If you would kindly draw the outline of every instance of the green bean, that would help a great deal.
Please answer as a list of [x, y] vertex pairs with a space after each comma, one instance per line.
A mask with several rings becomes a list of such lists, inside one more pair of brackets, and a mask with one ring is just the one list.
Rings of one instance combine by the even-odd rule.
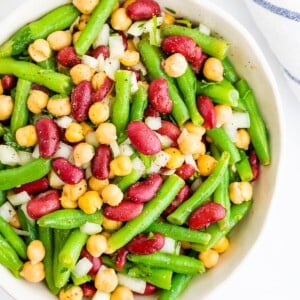
[[25, 243], [23, 240], [4, 219], [0, 216], [0, 232], [3, 236], [16, 252], [22, 259], [26, 259], [27, 257], [27, 248]]
[[40, 84], [49, 88], [49, 89], [62, 94], [70, 94], [72, 89], [72, 81], [70, 77], [60, 73], [50, 70], [44, 69], [33, 63], [24, 61], [19, 61], [12, 58], [0, 58], [0, 74], [10, 74], [22, 79]]
[[148, 104], [148, 96], [146, 88], [141, 84], [140, 84], [138, 89], [133, 96], [130, 113], [130, 120], [133, 121], [139, 121], [143, 120], [144, 114], [144, 112]]
[[21, 277], [19, 273], [23, 265], [23, 263], [20, 259], [15, 251], [5, 239], [0, 234], [0, 250], [1, 248], [0, 255], [0, 263], [4, 266], [10, 270], [15, 277], [19, 278]]
[[51, 57], [45, 60], [38, 63], [39, 66], [43, 68], [48, 70], [52, 70], [55, 71], [56, 69], [56, 60], [54, 56], [51, 56]]
[[241, 180], [244, 181], [251, 181], [253, 178], [253, 174], [251, 166], [247, 155], [244, 150], [241, 150], [240, 148], [239, 152], [241, 157], [241, 160], [235, 164], [236, 168]]
[[105, 22], [106, 22], [118, 1], [116, 0], [101, 0], [94, 10], [86, 25], [80, 35], [79, 39], [75, 42], [75, 47], [77, 54], [81, 56], [85, 54], [88, 50], [94, 41], [101, 29]]
[[59, 30], [63, 30], [69, 27], [75, 20], [80, 14], [78, 10], [71, 4], [66, 4], [55, 9], [50, 12], [38, 20], [31, 23], [25, 26], [19, 30], [6, 42], [0, 46], [0, 57], [14, 56], [19, 54], [26, 49], [28, 45], [37, 39], [41, 38], [45, 38], [51, 33]]
[[222, 60], [222, 64], [224, 69], [224, 78], [228, 80], [229, 82], [234, 84], [236, 82], [239, 80], [239, 77], [236, 71], [230, 61], [228, 57], [226, 57]]
[[0, 171], [0, 190], [8, 190], [16, 187], [20, 185], [34, 181], [39, 179], [45, 176], [51, 169], [51, 160], [43, 158], [37, 158], [22, 166], [6, 169]]
[[203, 244], [207, 244], [208, 243], [210, 239], [210, 235], [206, 233], [196, 230], [194, 230], [171, 224], [165, 223], [166, 222], [154, 221], [146, 230], [146, 232], [157, 232], [162, 234], [165, 236], [172, 238], [176, 240], [185, 241]]
[[260, 162], [264, 165], [269, 165], [271, 162], [270, 146], [269, 145], [268, 134], [266, 126], [258, 107], [254, 94], [245, 80], [241, 80], [236, 83], [236, 86], [245, 105], [250, 119], [250, 128], [248, 129], [251, 139], [251, 141], [258, 157]]
[[36, 222], [33, 220], [29, 220], [26, 216], [22, 208], [22, 206], [19, 206], [18, 209], [18, 214], [21, 226], [22, 229], [28, 232], [29, 236], [25, 237], [25, 240], [28, 245], [31, 241], [38, 239], [37, 238], [38, 236]]
[[114, 181], [115, 185], [116, 183], [119, 188], [120, 188], [122, 192], [125, 192], [128, 188], [130, 186], [135, 183], [140, 179], [142, 175], [141, 172], [138, 171], [134, 169], [132, 169], [131, 173], [125, 176], [117, 178], [119, 180]]
[[161, 27], [161, 35], [164, 37], [176, 35], [180, 35], [187, 36], [193, 39], [202, 48], [203, 52], [220, 59], [224, 59], [226, 56], [229, 49], [229, 44], [226, 40], [221, 39], [201, 33], [199, 30], [185, 27], [178, 25], [165, 25]]
[[116, 80], [115, 86], [116, 94], [113, 102], [111, 116], [112, 123], [116, 126], [118, 139], [122, 136], [126, 135], [125, 130], [129, 120], [130, 107], [131, 93], [131, 82], [132, 72], [125, 70], [119, 70], [115, 72], [115, 82]]
[[211, 234], [211, 238], [210, 242], [206, 245], [196, 244], [192, 243], [192, 248], [193, 250], [202, 252], [206, 251], [212, 247], [222, 238], [227, 235], [240, 220], [246, 216], [252, 205], [253, 200], [249, 200], [242, 203], [238, 205], [232, 205], [231, 208], [230, 214], [229, 225], [225, 228], [221, 229], [217, 223], [212, 224], [204, 231]]
[[189, 118], [189, 113], [187, 108], [176, 86], [174, 79], [170, 77], [162, 70], [161, 63], [161, 55], [157, 47], [151, 45], [147, 39], [142, 39], [137, 46], [143, 61], [147, 69], [152, 80], [153, 80], [159, 77], [162, 77], [167, 80], [168, 84], [168, 92], [173, 104], [172, 111], [171, 113], [174, 118], [179, 126], [183, 125]]
[[92, 280], [92, 277], [91, 276], [87, 274], [80, 277], [76, 277], [72, 272], [71, 276], [72, 282], [73, 280], [74, 285], [79, 286], [83, 284]]
[[171, 288], [168, 290], [163, 290], [160, 294], [158, 298], [158, 300], [175, 300], [179, 299], [179, 297], [187, 287], [191, 281], [194, 275], [190, 274], [180, 274], [178, 273], [173, 276]]
[[129, 242], [133, 237], [142, 232], [152, 224], [168, 206], [172, 201], [183, 186], [185, 182], [178, 176], [174, 174], [167, 178], [159, 190], [156, 195], [152, 200], [145, 204], [143, 210], [140, 215], [135, 218], [129, 221], [120, 229], [112, 234], [108, 241], [108, 248], [110, 251], [114, 251], [120, 248]]
[[147, 266], [161, 268], [173, 271], [179, 273], [184, 274], [188, 274], [205, 273], [205, 267], [201, 261], [192, 257], [181, 255], [175, 255], [167, 253], [155, 252], [155, 253], [147, 255], [128, 254], [127, 259], [133, 262], [146, 265]]
[[0, 191], [0, 206], [6, 202], [6, 192], [4, 191]]
[[239, 161], [241, 157], [237, 148], [231, 140], [227, 133], [226, 133], [222, 127], [218, 127], [207, 130], [206, 135], [211, 138], [213, 142], [219, 149], [223, 151], [227, 151], [230, 155], [230, 164], [233, 164]]
[[188, 109], [192, 121], [194, 125], [198, 126], [202, 124], [203, 123], [203, 119], [199, 112], [197, 108], [196, 101], [196, 85], [197, 79], [195, 74], [192, 70], [190, 66], [188, 66], [186, 72], [181, 76], [176, 78], [176, 81], [183, 96], [184, 100], [185, 103]]
[[224, 151], [216, 166], [212, 172], [209, 176], [189, 198], [185, 201], [173, 212], [166, 219], [171, 223], [179, 225], [183, 224], [187, 220], [189, 216], [195, 209], [201, 205], [210, 197], [217, 187], [221, 180], [228, 166], [230, 155], [228, 152]]
[[12, 133], [15, 134], [16, 130], [23, 126], [27, 125], [28, 121], [29, 113], [27, 106], [27, 98], [28, 98], [31, 87], [31, 82], [26, 80], [20, 79], [19, 78], [17, 83], [16, 90], [16, 94], [15, 98], [13, 111], [10, 122], [10, 128]]
[[40, 227], [46, 227], [58, 229], [72, 229], [77, 228], [81, 226], [85, 223], [88, 222], [100, 224], [102, 223], [103, 216], [101, 211], [98, 211], [93, 214], [85, 214], [82, 210], [76, 209], [61, 209], [48, 214], [41, 217], [37, 222]]

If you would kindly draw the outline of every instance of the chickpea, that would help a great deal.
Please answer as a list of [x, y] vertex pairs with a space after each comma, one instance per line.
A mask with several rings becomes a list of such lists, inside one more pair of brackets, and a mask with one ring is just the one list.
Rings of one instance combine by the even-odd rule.
[[129, 157], [125, 155], [121, 155], [117, 157], [110, 162], [110, 169], [113, 174], [117, 176], [125, 176], [129, 174], [132, 170], [132, 163]]
[[173, 54], [164, 60], [163, 65], [164, 71], [171, 77], [175, 77], [173, 78], [179, 77], [184, 74], [188, 66], [188, 64], [185, 58], [182, 54], [178, 53], [174, 53], [176, 54]]
[[41, 62], [46, 60], [50, 57], [52, 52], [49, 43], [44, 39], [38, 39], [33, 42], [33, 43], [29, 45], [28, 50], [28, 52], [31, 58], [36, 62]]
[[1, 79], [0, 81], [0, 95], [2, 95], [4, 91]]
[[77, 201], [79, 197], [80, 197], [86, 192], [87, 188], [87, 183], [83, 178], [79, 183], [75, 184], [65, 184], [63, 188], [62, 195], [64, 197], [65, 197], [71, 201], [73, 201], [73, 202]]
[[222, 253], [226, 251], [228, 249], [229, 245], [229, 241], [227, 237], [225, 236], [221, 238], [212, 248], [218, 252], [218, 253]]
[[74, 33], [72, 37], [72, 41], [74, 45], [78, 40], [82, 31], [78, 31]]
[[107, 249], [107, 241], [106, 237], [100, 234], [95, 234], [97, 235], [91, 235], [88, 239], [86, 245], [87, 251], [94, 257], [100, 257]]
[[80, 17], [79, 24], [78, 22], [77, 29], [80, 31], [82, 31], [85, 27], [88, 21], [89, 21], [90, 15], [88, 14], [82, 14]]
[[219, 257], [219, 253], [216, 251], [212, 249], [210, 249], [208, 250], [199, 254], [199, 258], [203, 263], [206, 268], [210, 268], [214, 267], [218, 263]]
[[78, 144], [73, 148], [73, 155], [74, 161], [76, 166], [81, 166], [85, 164], [90, 162], [94, 156], [95, 155], [95, 151], [93, 146], [87, 143], [83, 142], [82, 142]]
[[108, 179], [102, 180], [95, 178], [97, 177], [91, 176], [89, 179], [88, 183], [90, 188], [91, 189], [100, 193], [102, 192], [103, 188], [109, 184], [109, 180]]
[[117, 221], [109, 219], [105, 217], [103, 217], [102, 225], [104, 229], [110, 231], [114, 231], [118, 229], [122, 226], [122, 222], [121, 221]]
[[117, 286], [118, 284], [118, 278], [116, 273], [114, 269], [110, 268], [101, 269], [100, 267], [100, 269], [97, 274], [96, 274], [94, 283], [96, 288], [101, 291], [108, 293], [112, 292]]
[[72, 80], [76, 85], [85, 80], [90, 81], [91, 81], [92, 78], [95, 72], [96, 71], [89, 66], [85, 64], [78, 64], [71, 68], [70, 73]]
[[205, 129], [203, 126], [197, 126], [195, 125], [191, 122], [186, 122], [188, 123], [184, 124], [184, 128], [190, 133], [195, 135], [201, 140], [203, 136], [204, 135], [206, 130]]
[[72, 122], [66, 129], [65, 134], [66, 140], [72, 143], [74, 143], [82, 141], [84, 138], [83, 131], [81, 125], [78, 123]]
[[90, 119], [93, 124], [98, 125], [104, 122], [109, 118], [110, 112], [109, 105], [104, 102], [95, 102], [90, 106], [88, 114]]
[[115, 141], [116, 141], [117, 137], [117, 133], [115, 125], [112, 123], [103, 123], [99, 125], [96, 131], [96, 136], [97, 140], [100, 144], [104, 144], [109, 145]]
[[205, 144], [199, 139], [197, 135], [186, 132], [181, 134], [177, 141], [179, 146], [180, 151], [184, 154], [193, 154], [191, 155], [198, 154], [205, 154]]
[[47, 38], [47, 40], [52, 50], [57, 51], [61, 50], [62, 49], [71, 45], [72, 41], [72, 35], [70, 30], [65, 30], [67, 31], [56, 31], [50, 34]]
[[170, 169], [174, 169], [178, 168], [183, 164], [185, 160], [184, 156], [177, 148], [171, 147], [164, 150], [164, 152], [165, 152], [169, 155], [169, 159], [166, 165], [166, 167]]
[[21, 225], [18, 213], [16, 213], [16, 215], [15, 213], [9, 221], [9, 224], [13, 227], [19, 229], [17, 228], [21, 228]]
[[34, 264], [30, 261], [26, 261], [28, 262], [24, 263], [23, 267], [20, 273], [21, 276], [26, 280], [34, 283], [41, 282], [45, 277], [44, 264], [41, 262]]
[[235, 204], [240, 204], [245, 201], [247, 201], [251, 199], [253, 194], [253, 190], [252, 185], [248, 182], [232, 182], [229, 186], [229, 194], [231, 202], [232, 202]]
[[130, 67], [135, 65], [139, 63], [140, 59], [140, 53], [135, 50], [129, 50], [127, 49], [121, 57], [120, 60], [121, 64], [123, 64], [125, 66]]
[[136, 1], [137, 0], [126, 0], [126, 2], [125, 0], [122, 6], [122, 7], [126, 9], [129, 5]]
[[35, 114], [39, 114], [46, 108], [49, 98], [48, 94], [42, 91], [38, 90], [31, 90], [29, 96], [27, 100], [27, 106], [30, 111]]
[[82, 128], [83, 131], [83, 135], [86, 136], [89, 132], [93, 132], [93, 130], [94, 130], [92, 126], [91, 127], [88, 123], [84, 122], [81, 122], [80, 124]]
[[105, 72], [103, 71], [95, 73], [92, 79], [92, 85], [94, 90], [98, 90], [103, 84], [105, 80], [105, 79], [107, 76]]
[[125, 11], [127, 10], [123, 7], [124, 8], [119, 8], [114, 11], [111, 15], [111, 19], [110, 21], [112, 28], [118, 31], [120, 30], [123, 31], [128, 30], [128, 29], [132, 23], [132, 21]]
[[44, 259], [45, 255], [45, 249], [43, 243], [39, 240], [35, 240], [31, 241], [27, 248], [27, 255], [32, 264], [35, 264], [42, 261]]
[[203, 73], [205, 77], [209, 80], [216, 81], [222, 81], [223, 79], [223, 75], [224, 69], [222, 64], [220, 60], [214, 57], [209, 57], [205, 62], [203, 68]]
[[60, 199], [61, 206], [66, 209], [74, 209], [78, 207], [78, 203], [77, 201], [73, 201], [68, 198], [67, 197], [62, 195]]
[[27, 147], [31, 147], [35, 145], [36, 145], [37, 141], [38, 141], [36, 129], [34, 125], [27, 125], [27, 126], [17, 129], [16, 134], [16, 139], [17, 143], [21, 146]]
[[59, 296], [59, 300], [82, 300], [83, 298], [83, 292], [81, 287], [79, 286], [73, 286], [67, 289], [62, 288], [60, 291]]
[[132, 291], [128, 288], [124, 286], [118, 286], [113, 292], [111, 295], [111, 296], [110, 300], [134, 300], [134, 296]]
[[199, 170], [200, 175], [205, 176], [209, 176], [214, 169], [217, 163], [217, 160], [212, 156], [205, 154], [204, 155], [200, 155], [197, 161], [197, 165]]
[[247, 130], [245, 129], [241, 129], [237, 130], [237, 138], [235, 142], [235, 144], [238, 148], [246, 150], [248, 150], [250, 144], [251, 138], [250, 140], [250, 136]]
[[68, 97], [62, 97], [56, 98], [52, 97], [54, 98], [50, 98], [47, 105], [47, 110], [53, 115], [57, 117], [61, 117], [69, 115], [71, 112], [71, 107], [70, 98]]
[[216, 126], [219, 127], [228, 122], [230, 119], [232, 115], [232, 108], [228, 105], [218, 104], [220, 105], [215, 105], [214, 110], [215, 108], [216, 119], [217, 123]]
[[81, 13], [86, 14], [91, 14], [97, 5], [98, 5], [99, 1], [100, 0], [72, 0], [73, 4]]
[[78, 201], [78, 205], [81, 210], [82, 210], [87, 214], [92, 214], [102, 207], [103, 202], [98, 193], [99, 192], [93, 191], [88, 191], [83, 194], [83, 195], [79, 197]]
[[127, 50], [133, 51], [137, 51], [137, 49], [132, 39], [127, 39]]
[[162, 25], [171, 25], [175, 23], [175, 17], [172, 15], [166, 12], [165, 12]]
[[12, 114], [14, 105], [13, 100], [11, 96], [4, 95], [0, 95], [0, 121], [8, 120]]
[[106, 203], [112, 206], [115, 206], [119, 204], [122, 200], [124, 195], [123, 194], [123, 193], [117, 185], [113, 184], [108, 184], [108, 185], [104, 187], [101, 193], [102, 198], [104, 203]]

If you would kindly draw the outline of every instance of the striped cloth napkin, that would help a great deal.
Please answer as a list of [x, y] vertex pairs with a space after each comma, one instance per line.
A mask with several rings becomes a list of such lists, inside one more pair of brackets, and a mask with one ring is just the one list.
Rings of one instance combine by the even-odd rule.
[[278, 59], [283, 69], [285, 75], [290, 86], [295, 93], [296, 97], [300, 100], [300, 0], [244, 0], [249, 9], [255, 22], [265, 37], [274, 53]]

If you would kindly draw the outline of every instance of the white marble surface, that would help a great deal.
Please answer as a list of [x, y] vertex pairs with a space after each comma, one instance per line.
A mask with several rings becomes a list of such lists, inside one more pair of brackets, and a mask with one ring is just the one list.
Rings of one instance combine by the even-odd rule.
[[[273, 71], [278, 84], [283, 106], [285, 119], [286, 151], [283, 170], [284, 174], [282, 183], [263, 232], [255, 246], [246, 259], [234, 273], [208, 297], [209, 300], [222, 299], [241, 300], [255, 299], [262, 300], [279, 300], [284, 299], [289, 300], [300, 299], [299, 284], [300, 257], [298, 253], [299, 247], [299, 227], [300, 199], [298, 199], [299, 173], [300, 162], [298, 158], [300, 151], [300, 141], [299, 137], [300, 123], [300, 104], [288, 88], [284, 77], [279, 65], [266, 42], [252, 20], [242, 0], [212, 0], [236, 17], [253, 35], [261, 47]], [[24, 0], [0, 0], [0, 19], [4, 17]], [[5, 292], [0, 289], [0, 300], [12, 300]]]

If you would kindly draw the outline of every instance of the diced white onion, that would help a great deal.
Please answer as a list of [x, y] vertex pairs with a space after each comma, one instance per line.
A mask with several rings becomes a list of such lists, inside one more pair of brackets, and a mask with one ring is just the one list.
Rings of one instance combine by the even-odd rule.
[[134, 94], [138, 89], [139, 88], [136, 75], [134, 74], [132, 74], [131, 79], [131, 94]]
[[115, 141], [111, 143], [110, 146], [112, 153], [114, 158], [120, 155], [120, 149], [118, 143]]
[[104, 292], [99, 290], [98, 289], [94, 295], [93, 294], [92, 300], [110, 300], [111, 294], [109, 293]]
[[13, 206], [17, 206], [28, 202], [31, 198], [27, 192], [26, 191], [22, 191], [22, 192], [15, 194], [11, 194], [7, 195], [7, 198]]
[[177, 244], [177, 241], [169, 237], [165, 237], [165, 240], [164, 245], [160, 250], [160, 252], [168, 253], [173, 254], [175, 253]]
[[33, 160], [32, 154], [31, 152], [23, 151], [18, 151], [19, 160], [19, 164], [22, 165], [23, 165]]
[[57, 189], [58, 189], [62, 188], [65, 183], [63, 182], [53, 170], [51, 170], [49, 176], [49, 184], [52, 188]]
[[141, 174], [145, 174], [144, 173], [146, 169], [144, 164], [140, 158], [137, 157], [132, 160], [132, 165], [133, 169], [134, 169]]
[[137, 21], [135, 22], [131, 25], [127, 31], [127, 33], [135, 37], [141, 36], [144, 32], [145, 23], [147, 23], [144, 21]]
[[29, 236], [29, 232], [24, 230], [16, 229], [18, 228], [13, 228], [14, 231], [20, 236]]
[[16, 211], [11, 204], [7, 201], [0, 207], [0, 215], [5, 221], [9, 222], [16, 213]]
[[147, 118], [146, 116], [145, 123], [149, 128], [153, 130], [157, 130], [161, 128], [162, 124], [161, 119], [160, 117], [154, 117], [148, 116]]
[[27, 219], [32, 225], [35, 224], [35, 220], [31, 218], [28, 214], [27, 209], [27, 203], [23, 204], [20, 206], [23, 212]]
[[59, 142], [59, 144], [58, 149], [54, 155], [54, 157], [64, 157], [62, 158], [69, 159], [71, 157], [73, 150], [72, 146], [69, 145], [62, 142]]
[[0, 145], [0, 162], [5, 165], [12, 166], [14, 166], [20, 163], [20, 160], [17, 152], [13, 147], [6, 145]]
[[223, 128], [224, 130], [227, 134], [233, 143], [234, 142], [237, 140], [237, 127], [236, 127], [231, 123], [227, 123], [223, 125]]
[[195, 160], [191, 154], [187, 154], [186, 156], [185, 154], [185, 163], [192, 165], [195, 169], [197, 171], [199, 171], [198, 167]]
[[122, 143], [119, 147], [120, 153], [120, 155], [131, 156], [134, 152], [134, 151], [133, 147], [128, 144], [126, 144]]
[[105, 23], [102, 27], [95, 40], [93, 43], [93, 47], [95, 48], [101, 45], [103, 45], [107, 46], [108, 44], [109, 36], [110, 32], [110, 28], [108, 24]]
[[170, 147], [173, 143], [173, 142], [168, 136], [159, 134], [160, 133], [155, 132], [156, 135], [160, 141], [163, 149]]
[[97, 71], [104, 71], [105, 64], [105, 60], [103, 55], [101, 54], [100, 54], [97, 59]]
[[110, 58], [119, 58], [123, 55], [125, 50], [124, 47], [123, 40], [121, 35], [116, 35], [114, 36], [110, 36], [109, 39], [109, 48]]
[[201, 178], [197, 178], [192, 184], [191, 187], [191, 191], [194, 192], [195, 192], [202, 183], [202, 179]]
[[34, 148], [33, 152], [32, 153], [32, 157], [35, 158], [39, 158], [40, 156], [39, 148], [38, 143]]
[[91, 163], [85, 170], [85, 178], [88, 179], [93, 176], [91, 165]]
[[88, 259], [85, 256], [78, 261], [72, 271], [72, 272], [74, 276], [79, 278], [85, 275], [90, 271], [93, 266], [92, 262]]
[[205, 25], [201, 23], [199, 25], [199, 31], [204, 34], [206, 35], [210, 35], [210, 28]]
[[170, 155], [163, 151], [161, 151], [157, 154], [156, 155], [156, 159], [154, 160], [154, 164], [158, 165], [158, 166], [162, 167], [166, 166], [166, 165], [168, 162], [170, 158]]
[[118, 273], [118, 281], [119, 285], [122, 285], [128, 288], [134, 292], [142, 294], [144, 293], [146, 287], [146, 283], [144, 280], [136, 278], [131, 277], [127, 275]]
[[87, 55], [83, 55], [81, 58], [82, 63], [87, 65], [93, 69], [97, 69], [98, 65], [98, 60], [95, 58], [91, 56]]
[[96, 136], [96, 132], [94, 131], [90, 131], [92, 132], [89, 132], [86, 134], [85, 139], [86, 143], [87, 143], [95, 147], [98, 147], [99, 145], [99, 143]]
[[132, 69], [137, 70], [135, 71], [140, 71], [144, 77], [147, 73], [147, 71], [144, 65], [140, 62], [139, 63], [133, 66], [132, 65]]
[[120, 61], [118, 59], [114, 58], [107, 58], [103, 67], [103, 71], [105, 71], [108, 77], [113, 80], [115, 79], [115, 71], [119, 69], [120, 69]]
[[99, 233], [102, 231], [102, 226], [99, 224], [94, 223], [90, 222], [88, 222], [84, 223], [80, 228], [80, 231], [85, 233], [89, 235], [91, 235]]
[[128, 137], [126, 140], [122, 142], [122, 146], [124, 144], [131, 145], [132, 144], [130, 139]]
[[162, 175], [169, 176], [175, 173], [176, 171], [176, 169], [169, 169], [167, 170], [163, 172], [162, 171]]
[[250, 126], [250, 120], [248, 112], [233, 112], [230, 120], [228, 123], [232, 124], [235, 128], [249, 128]]
[[136, 49], [137, 47], [137, 46], [141, 39], [139, 37], [135, 36], [134, 36], [132, 40], [134, 45], [135, 45]]

